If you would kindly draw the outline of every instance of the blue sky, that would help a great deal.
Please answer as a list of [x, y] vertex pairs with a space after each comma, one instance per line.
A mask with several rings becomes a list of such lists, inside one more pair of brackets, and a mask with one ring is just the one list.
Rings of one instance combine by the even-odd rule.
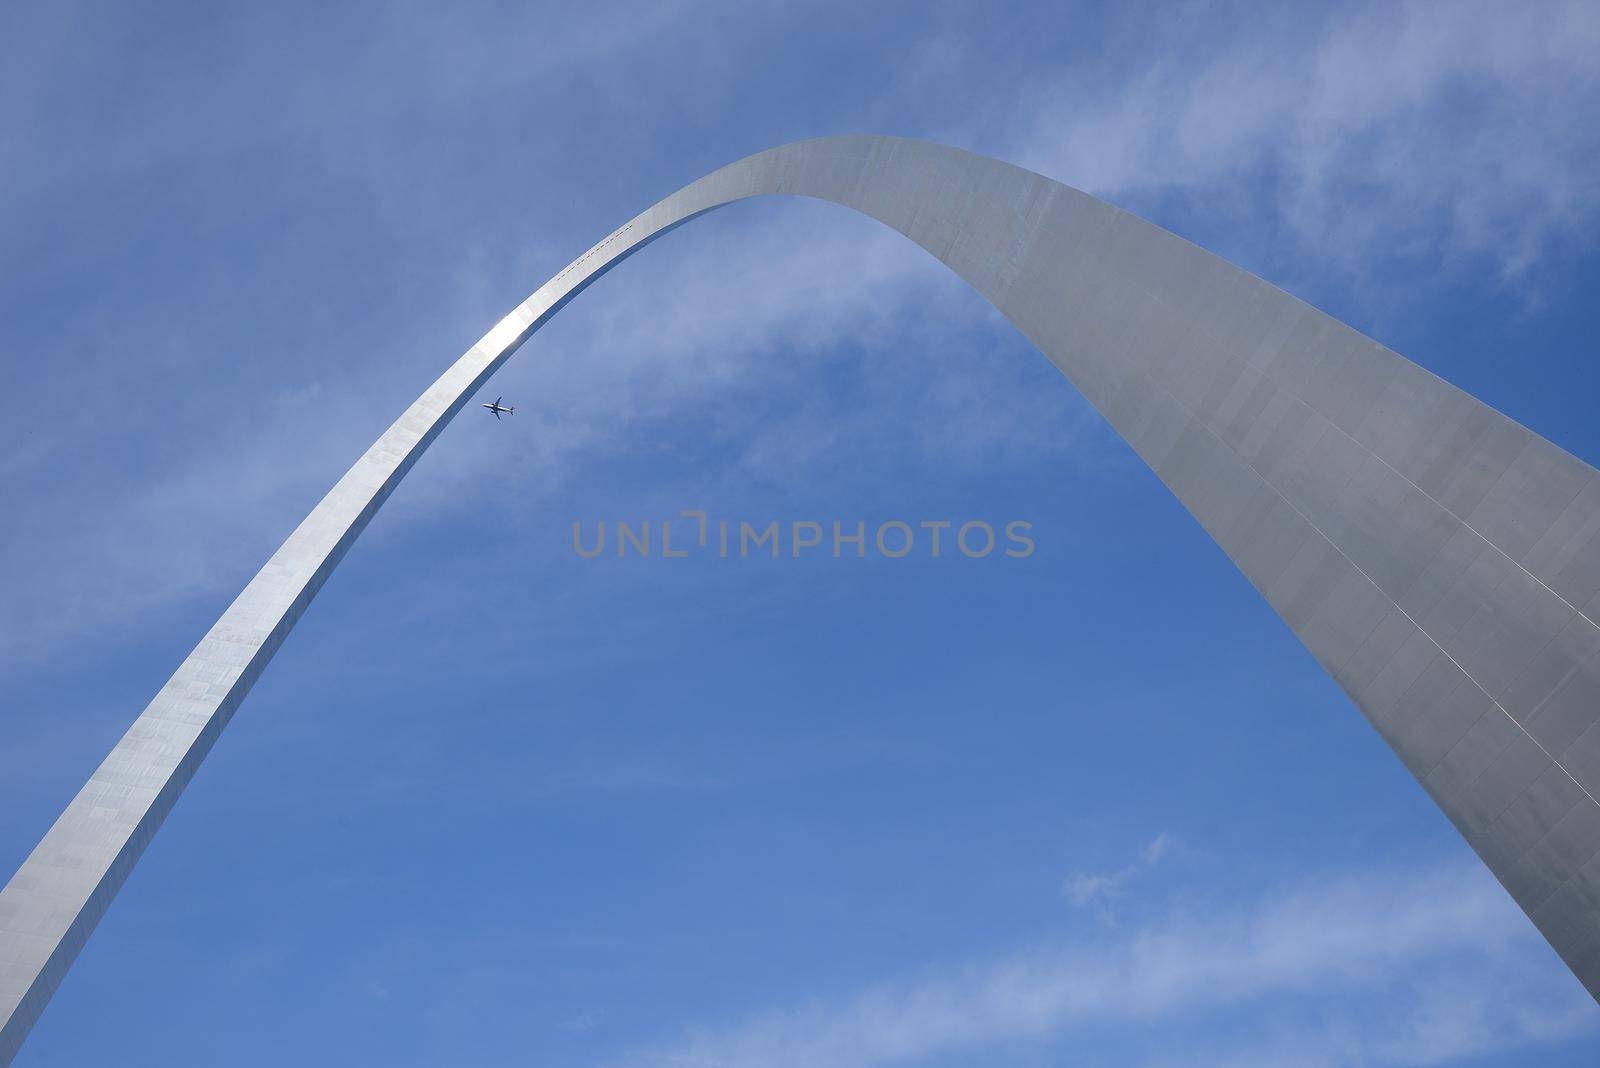
[[[897, 236], [827, 204], [767, 201], [728, 208], [644, 250], [563, 312], [489, 384], [519, 410], [501, 424], [468, 410], [420, 463], [328, 585], [224, 736], [54, 1001], [17, 1064], [553, 1064], [637, 1068], [929, 1065], [1592, 1065], [1600, 1051], [1599, 1011], [1360, 716], [1196, 525], [1056, 372], [974, 294]], [[1021, 163], [1146, 215], [1341, 317], [1595, 463], [1600, 210], [1600, 18], [1585, 4], [1330, 7], [923, 4], [212, 5], [183, 9], [9, 4], [0, 29], [0, 867], [9, 873], [224, 606], [337, 477], [435, 375], [518, 301], [624, 219], [707, 170], [775, 143], [842, 131], [926, 136]], [[737, 521], [1028, 520], [1038, 549], [1029, 558], [578, 559], [571, 523], [662, 521], [686, 508]]]

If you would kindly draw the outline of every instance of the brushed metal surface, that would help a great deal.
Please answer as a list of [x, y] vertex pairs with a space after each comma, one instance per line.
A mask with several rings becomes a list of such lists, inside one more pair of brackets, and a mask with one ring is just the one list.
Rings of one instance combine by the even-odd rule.
[[422, 452], [477, 389], [551, 315], [629, 253], [707, 210], [754, 195], [787, 194], [830, 200], [875, 218], [919, 243], [988, 298], [1086, 395], [1215, 539], [1374, 725], [1592, 994], [1600, 999], [1600, 590], [1600, 488], [1593, 468], [1376, 342], [1200, 248], [1097, 199], [1015, 166], [932, 143], [855, 135], [795, 143], [740, 160], [674, 193], [603, 239], [515, 309], [443, 374], [352, 467], [254, 578], [155, 697], [0, 894], [0, 1066], [9, 1062], [146, 845], [257, 677], [347, 549]]

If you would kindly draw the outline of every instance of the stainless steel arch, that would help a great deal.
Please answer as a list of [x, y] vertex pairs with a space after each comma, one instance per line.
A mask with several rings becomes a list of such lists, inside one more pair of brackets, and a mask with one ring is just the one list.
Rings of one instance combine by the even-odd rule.
[[1362, 710], [1590, 991], [1600, 999], [1600, 496], [1595, 469], [1359, 333], [1206, 251], [1090, 196], [1009, 164], [932, 143], [855, 135], [796, 143], [742, 159], [674, 193], [606, 237], [515, 309], [439, 378], [349, 470], [243, 591], [155, 697], [0, 895], [0, 1064], [8, 1063], [130, 870], [253, 682], [342, 556], [427, 445], [519, 344], [582, 289], [635, 249], [703, 212], [751, 196], [785, 193], [834, 201], [884, 222], [927, 249], [988, 298], [1069, 377], [1176, 494]]

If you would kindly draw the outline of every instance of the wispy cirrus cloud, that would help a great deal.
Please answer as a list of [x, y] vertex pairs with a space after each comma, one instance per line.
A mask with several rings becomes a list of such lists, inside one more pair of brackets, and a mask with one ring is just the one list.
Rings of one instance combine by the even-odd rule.
[[[1103, 434], [1090, 410], [1045, 361], [1020, 351], [1024, 343], [958, 280], [903, 238], [829, 206], [793, 205], [779, 211], [746, 208], [713, 233], [673, 235], [605, 279], [528, 344], [498, 376], [490, 393], [535, 401], [519, 408], [516, 436], [457, 433], [437, 443], [388, 510], [448, 510], [486, 487], [514, 485], [527, 513], [540, 514], [549, 495], [584, 478], [595, 465], [680, 445], [678, 421], [693, 413], [719, 451], [719, 470], [778, 486], [825, 478], [844, 490], [864, 465], [924, 464], [966, 475], [1034, 456], [1093, 463]], [[175, 458], [171, 469], [96, 494], [92, 523], [82, 510], [34, 511], [28, 524], [0, 530], [0, 576], [10, 571], [0, 625], [14, 640], [0, 649], [0, 664], [49, 654], [60, 642], [188, 597], [216, 594], [244, 581], [361, 448], [346, 419], [368, 416], [348, 368], [286, 392], [248, 428], [227, 427], [214, 448]], [[516, 270], [517, 265], [473, 256], [462, 262], [458, 291], [439, 295], [450, 319], [482, 301], [485, 273]], [[681, 505], [705, 470], [687, 465], [659, 491]], [[41, 475], [49, 455], [17, 459], [16, 478]], [[408, 365], [387, 376], [427, 381]]]
[[1141, 849], [1135, 861], [1113, 871], [1091, 872], [1075, 872], [1062, 883], [1063, 894], [1073, 905], [1081, 907], [1097, 903], [1108, 904], [1117, 897], [1132, 880], [1154, 868], [1170, 855], [1176, 843], [1170, 834], [1164, 832], [1159, 834]]
[[[1329, 8], [1183, 5], [1116, 23], [1097, 57], [1036, 79], [1029, 113], [1019, 116], [1014, 151], [1032, 167], [1132, 207], [1187, 221], [1221, 251], [1291, 283], [1323, 275], [1380, 277], [1362, 295], [1394, 283], [1382, 267], [1398, 260], [1413, 269], [1487, 264], [1503, 283], [1531, 290], [1544, 282], [1537, 269], [1550, 258], [1592, 246], [1600, 201], [1600, 127], [1572, 120], [1600, 109], [1600, 10], [1573, 0], [1512, 5], [1470, 2], [1338, 5]], [[1264, 246], [1262, 237], [1288, 238], [1291, 245]]]
[[[1101, 936], [938, 969], [724, 1025], [688, 1028], [680, 1039], [633, 1051], [613, 1061], [613, 1068], [862, 1068], [929, 1063], [967, 1054], [978, 1064], [1002, 1049], [1042, 1048], [1092, 1030], [1098, 1047], [1125, 1050], [1123, 1063], [1404, 1067], [1447, 1064], [1492, 1051], [1528, 1048], [1597, 1031], [1600, 1015], [1579, 984], [1542, 966], [1549, 951], [1499, 886], [1477, 864], [1460, 862], [1342, 876], [1263, 893], [1251, 900], [1219, 906], [1177, 908], [1158, 919]], [[1196, 1048], [1196, 1035], [1211, 1035], [1211, 1048]]]
[[[1113, 18], [1065, 62], [1032, 64], [1003, 109], [974, 76], [975, 97], [927, 121], [931, 135], [997, 153], [1156, 216], [1283, 284], [1340, 278], [1387, 307], [1415, 290], [1379, 267], [1400, 258], [1416, 279], [1462, 258], [1489, 263], [1505, 282], [1535, 294], [1548, 279], [1541, 266], [1593, 243], [1600, 202], [1600, 128], [1572, 117], [1600, 110], [1600, 18], [1589, 4], [1552, 2], [1529, 8], [1482, 4], [1340, 7], [1307, 13], [1192, 6]], [[588, 461], [652, 449], [662, 424], [697, 411], [731, 449], [722, 471], [769, 480], [849, 478], [866, 452], [943, 470], [995, 467], [1029, 455], [1093, 460], [1098, 423], [1066, 388], [1041, 389], [1029, 368], [990, 356], [1010, 335], [920, 251], [864, 222], [810, 206], [774, 215], [740, 207], [736, 226], [713, 219], [658, 245], [584, 297], [499, 376], [498, 386], [541, 396], [539, 432], [517, 444], [510, 468], [525, 495], [581, 477]], [[315, 343], [328, 351], [322, 363], [284, 363], [280, 347], [307, 339], [238, 337], [232, 324], [256, 312], [249, 300], [186, 308], [175, 332], [172, 309], [144, 299], [72, 317], [50, 351], [101, 354], [83, 369], [88, 415], [72, 424], [25, 419], [31, 379], [0, 405], [28, 433], [7, 441], [0, 479], [10, 499], [94, 501], [93, 522], [83, 509], [31, 508], [27, 522], [0, 529], [1, 630], [11, 634], [0, 660], [31, 660], [119, 619], [235, 588], [365, 444], [340, 400], [398, 415], [402, 382], [424, 383], [475, 338], [440, 324], [489, 324], [558, 262], [487, 234], [454, 235], [458, 285], [425, 308], [341, 311]], [[188, 167], [213, 127], [226, 127], [228, 150], [302, 154], [315, 172], [370, 192], [385, 220], [415, 213], [396, 177], [415, 129], [395, 118], [446, 108], [492, 113], [509, 83], [529, 92], [600, 55], [652, 51], [678, 24], [653, 18], [615, 41], [584, 20], [563, 29], [551, 66], [455, 62], [477, 52], [481, 33], [451, 25], [384, 25], [377, 40], [419, 60], [407, 83], [277, 97], [260, 124], [223, 123], [262, 91], [249, 66], [221, 80], [188, 124], [151, 99], [94, 149], [113, 171]], [[905, 44], [912, 57], [860, 121], [840, 116], [834, 128], [893, 128], [929, 83], [996, 57], [920, 26]], [[19, 125], [34, 132], [16, 154], [18, 190], [59, 186], [63, 129], [96, 132], [95, 124], [50, 124], [52, 100], [87, 106], [52, 82], [49, 91], [14, 95]], [[508, 476], [485, 445], [443, 439], [394, 504], [449, 509], [463, 486]], [[847, 344], [864, 354], [863, 372], [845, 392], [818, 389], [828, 352]], [[209, 435], [193, 431], [213, 397], [270, 394]], [[108, 480], [88, 457], [129, 451], [150, 468]], [[370, 336], [425, 339], [437, 355], [363, 351]], [[258, 235], [263, 262], [301, 252], [275, 232]], [[178, 430], [114, 410], [178, 412]], [[260, 266], [244, 285], [252, 300], [274, 277]], [[84, 46], [122, 58], [115, 40], [98, 35]], [[782, 389], [788, 404], [752, 404]], [[32, 66], [5, 77], [44, 79]]]

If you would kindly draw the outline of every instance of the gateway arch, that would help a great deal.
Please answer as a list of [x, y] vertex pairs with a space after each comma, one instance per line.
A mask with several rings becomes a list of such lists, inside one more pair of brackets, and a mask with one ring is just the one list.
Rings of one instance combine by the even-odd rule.
[[568, 300], [636, 249], [710, 209], [752, 196], [779, 194], [825, 199], [871, 216], [921, 245], [983, 294], [1071, 380], [1174, 493], [1353, 700], [1595, 998], [1600, 999], [1600, 477], [1588, 464], [1356, 331], [1202, 249], [1091, 196], [1003, 162], [928, 142], [852, 135], [790, 144], [737, 161], [672, 194], [600, 241], [518, 306], [442, 375], [349, 470], [257, 574], [168, 681], [0, 893], [0, 1066], [9, 1062], [144, 849], [257, 677], [346, 551], [416, 460], [488, 377]]

